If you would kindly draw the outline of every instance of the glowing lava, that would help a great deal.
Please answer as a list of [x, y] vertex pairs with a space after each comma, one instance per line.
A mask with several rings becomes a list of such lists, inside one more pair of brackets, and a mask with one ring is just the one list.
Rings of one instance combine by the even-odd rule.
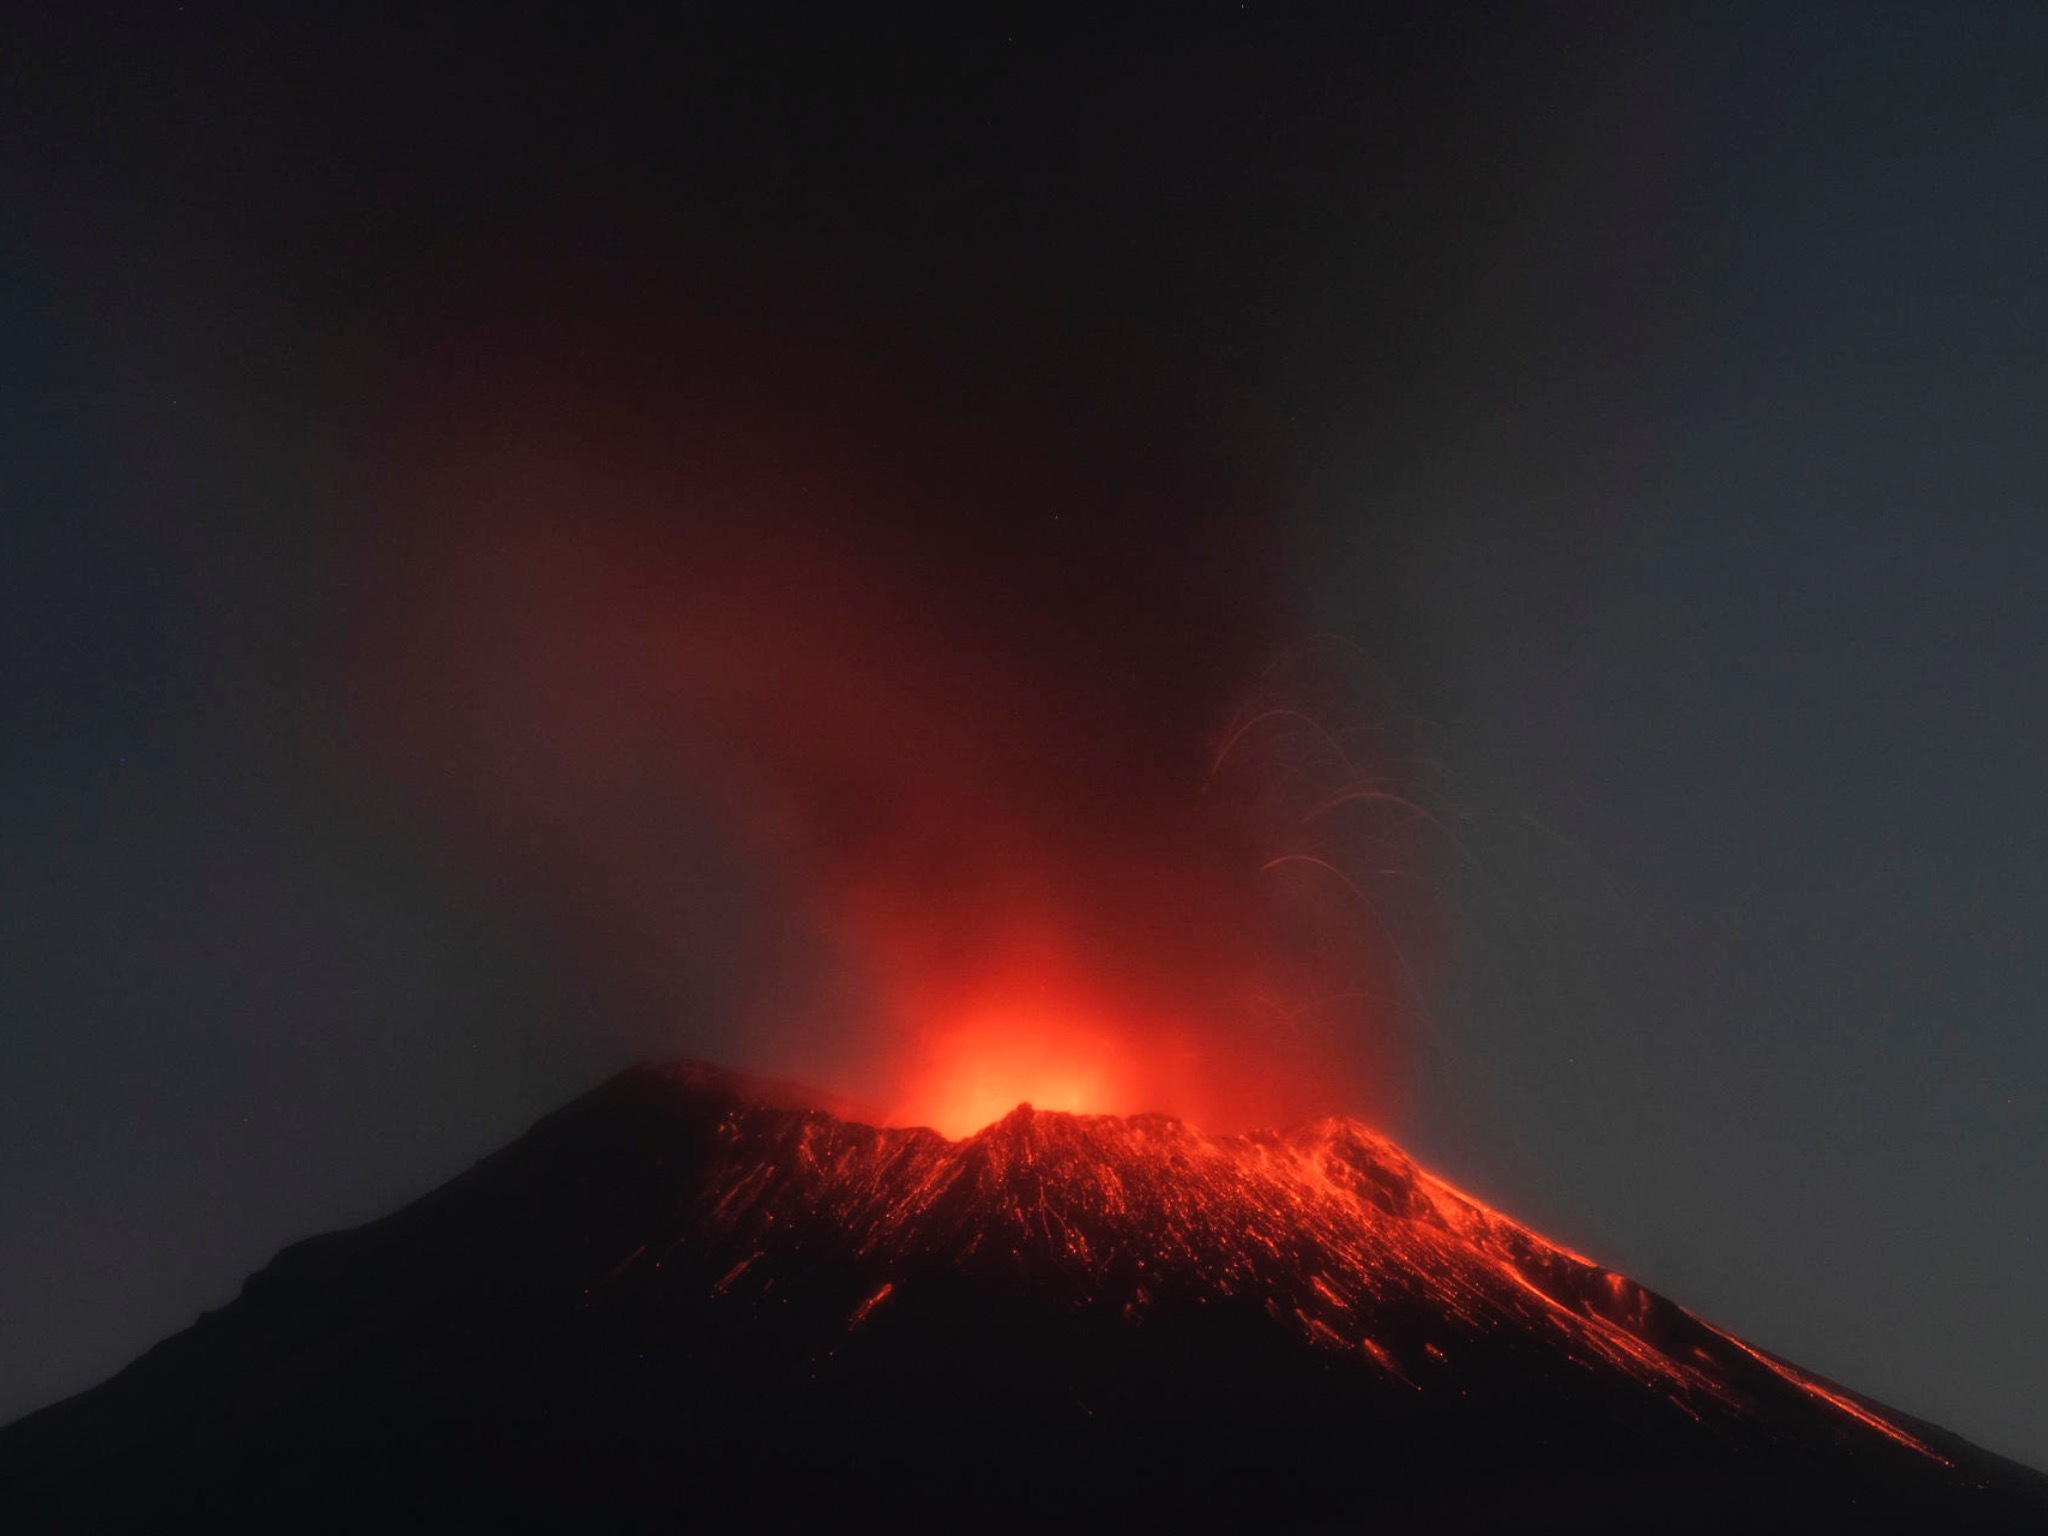
[[933, 1040], [894, 1117], [901, 1123], [927, 1125], [954, 1139], [967, 1136], [1002, 1118], [1019, 1104], [1079, 1114], [1130, 1113], [1136, 1106], [1132, 1097], [1133, 1067], [1128, 1049], [1111, 1034], [1028, 1011], [992, 1011]]
[[[956, 1140], [923, 1128], [884, 1129], [760, 1102], [744, 1079], [693, 1063], [646, 1073], [651, 1092], [671, 1083], [717, 1107], [718, 1133], [699, 1197], [617, 1266], [604, 1285], [675, 1284], [688, 1272], [714, 1274], [723, 1303], [753, 1308], [797, 1294], [817, 1243], [845, 1244], [858, 1258], [840, 1328], [867, 1329], [884, 1310], [908, 1307], [943, 1275], [1031, 1277], [1069, 1306], [1139, 1324], [1165, 1307], [1244, 1308], [1258, 1325], [1344, 1359], [1392, 1392], [1462, 1399], [1499, 1371], [1503, 1347], [1552, 1359], [1566, 1381], [1600, 1380], [1623, 1392], [1645, 1420], [1722, 1427], [1760, 1412], [1822, 1413], [1836, 1435], [1865, 1435], [1943, 1466], [1946, 1459], [1880, 1408], [1717, 1329], [1636, 1283], [1544, 1238], [1422, 1169], [1388, 1139], [1355, 1120], [1330, 1116], [1290, 1131], [1210, 1136], [1166, 1115], [1073, 1114], [1020, 1106]], [[993, 1029], [962, 1035], [952, 1076], [942, 1060], [932, 1088], [933, 1117], [957, 1124], [980, 1118], [1000, 1083], [1039, 1075], [1051, 1095], [1114, 1095], [1114, 1065], [1092, 1076], [1087, 1033], [1030, 1035]]]
[[[893, 1529], [1004, 1532], [1595, 1532], [2026, 1531], [2048, 1530], [2048, 1482], [1751, 1346], [1450, 1187], [1357, 1120], [1322, 1117], [1287, 1131], [1211, 1135], [1162, 1114], [1090, 1115], [1018, 1108], [958, 1140], [921, 1126], [884, 1128], [799, 1088], [688, 1063], [623, 1072], [459, 1177], [385, 1219], [287, 1248], [232, 1301], [95, 1390], [0, 1432], [0, 1529], [162, 1530], [161, 1511], [231, 1509], [228, 1529], [266, 1530], [312, 1508], [322, 1529], [372, 1529], [396, 1509], [448, 1512], [463, 1529], [831, 1530], [873, 1510]], [[1096, 1058], [1089, 1014], [1065, 1012], [963, 1013], [996, 1039], [1044, 1044], [978, 1055], [976, 1029], [932, 1042], [933, 1100], [971, 1118], [1005, 1072], [1072, 1094], [1136, 1092], [1114, 1052]]]

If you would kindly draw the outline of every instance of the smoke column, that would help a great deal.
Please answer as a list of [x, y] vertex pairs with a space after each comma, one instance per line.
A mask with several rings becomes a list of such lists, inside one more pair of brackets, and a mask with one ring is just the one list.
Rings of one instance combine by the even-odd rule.
[[[1311, 703], [1295, 684], [1319, 648], [1291, 642], [1272, 520], [1274, 457], [1224, 404], [1164, 393], [1155, 369], [1122, 395], [1145, 403], [1138, 422], [1101, 420], [1091, 400], [985, 388], [962, 397], [849, 354], [779, 343], [737, 327], [609, 321], [484, 332], [450, 348], [399, 391], [379, 431], [382, 515], [364, 553], [370, 591], [352, 661], [365, 735], [386, 771], [431, 806], [469, 858], [531, 896], [614, 1014], [674, 1020], [674, 1055], [701, 1050], [847, 1092], [889, 1117], [964, 1133], [1027, 1098], [1049, 1108], [1173, 1112], [1220, 1128], [1341, 1110], [1394, 1115], [1427, 939], [1425, 816], [1396, 782], [1395, 753], [1340, 688]], [[726, 1024], [687, 1020], [687, 978], [734, 977]]]

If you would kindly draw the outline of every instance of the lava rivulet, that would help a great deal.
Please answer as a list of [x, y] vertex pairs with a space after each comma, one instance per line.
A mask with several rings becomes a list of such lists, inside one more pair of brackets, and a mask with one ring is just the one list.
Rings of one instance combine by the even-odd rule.
[[1214, 1135], [1164, 1115], [1081, 1115], [1019, 1106], [968, 1137], [867, 1123], [851, 1105], [694, 1063], [618, 1073], [459, 1177], [377, 1222], [296, 1243], [248, 1281], [240, 1295], [96, 1390], [0, 1433], [0, 1526], [158, 1530], [164, 1508], [239, 1510], [232, 1529], [267, 1529], [311, 1487], [350, 1531], [406, 1509], [492, 1529], [822, 1529], [873, 1509], [904, 1529], [1266, 1531], [1915, 1531], [2039, 1532], [2048, 1509], [2048, 1481], [1780, 1360], [1453, 1189], [1357, 1120], [1325, 1117], [1290, 1130]]
[[1839, 1416], [1846, 1433], [1869, 1433], [1940, 1463], [1939, 1453], [1852, 1396], [1719, 1330], [1638, 1284], [1544, 1238], [1420, 1168], [1394, 1144], [1355, 1119], [1328, 1117], [1291, 1131], [1216, 1136], [1164, 1115], [1076, 1115], [1019, 1106], [996, 1123], [957, 1141], [925, 1128], [884, 1129], [763, 1102], [726, 1073], [688, 1065], [662, 1072], [690, 1092], [730, 1098], [699, 1194], [669, 1230], [625, 1256], [606, 1286], [717, 1254], [744, 1255], [716, 1281], [728, 1305], [777, 1305], [776, 1285], [823, 1229], [836, 1233], [869, 1286], [843, 1324], [857, 1330], [936, 1273], [968, 1273], [984, 1280], [1061, 1278], [1072, 1306], [1118, 1314], [1136, 1327], [1159, 1305], [1238, 1306], [1416, 1392], [1464, 1393], [1500, 1340], [1533, 1341], [1590, 1372], [1635, 1383], [1645, 1411], [1701, 1423], [1734, 1421], [1789, 1390]]

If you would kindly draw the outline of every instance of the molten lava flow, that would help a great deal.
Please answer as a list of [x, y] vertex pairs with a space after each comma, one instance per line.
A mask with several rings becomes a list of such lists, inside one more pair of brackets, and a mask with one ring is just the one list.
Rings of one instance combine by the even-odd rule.
[[962, 1139], [846, 1118], [792, 1083], [743, 1079], [699, 1063], [622, 1072], [450, 1183], [382, 1220], [287, 1248], [230, 1303], [86, 1396], [0, 1432], [0, 1529], [153, 1529], [170, 1493], [210, 1509], [272, 1465], [237, 1529], [333, 1489], [371, 1492], [350, 1530], [394, 1508], [485, 1510], [491, 1529], [833, 1529], [853, 1507], [882, 1510], [902, 1529], [1022, 1532], [1571, 1531], [2014, 1531], [2048, 1530], [2048, 1483], [1749, 1346], [1448, 1186], [1357, 1121], [1326, 1118], [1283, 1133], [1206, 1134], [1164, 1115], [1095, 1116], [1019, 1108]]
[[[872, 1326], [883, 1309], [915, 1309], [926, 1288], [960, 1277], [1054, 1288], [1053, 1304], [1139, 1326], [1173, 1308], [1225, 1309], [1343, 1362], [1378, 1390], [1462, 1399], [1538, 1361], [1549, 1390], [1620, 1389], [1634, 1413], [1674, 1428], [1823, 1413], [1834, 1435], [1865, 1435], [1941, 1464], [1941, 1455], [1873, 1406], [1745, 1344], [1622, 1276], [1546, 1239], [1416, 1166], [1395, 1144], [1355, 1120], [1327, 1118], [1284, 1133], [1212, 1136], [1164, 1115], [1081, 1115], [1020, 1106], [968, 1136], [951, 1140], [927, 1128], [885, 1129], [759, 1102], [742, 1079], [693, 1066], [654, 1080], [679, 1083], [718, 1117], [717, 1151], [696, 1195], [673, 1212], [671, 1227], [631, 1253], [598, 1287], [708, 1283], [725, 1306], [781, 1306], [815, 1280], [818, 1249], [859, 1256], [832, 1277], [840, 1333]], [[937, 1078], [932, 1105], [964, 1122], [985, 1112], [970, 1055], [959, 1079]], [[1063, 1079], [1056, 1054], [1014, 1063], [1059, 1090], [1090, 1091], [1084, 1076]], [[1010, 1058], [990, 1054], [992, 1074]]]

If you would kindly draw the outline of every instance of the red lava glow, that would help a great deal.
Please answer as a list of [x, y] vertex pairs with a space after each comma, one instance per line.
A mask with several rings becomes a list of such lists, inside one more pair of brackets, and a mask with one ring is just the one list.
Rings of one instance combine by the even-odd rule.
[[[745, 1081], [696, 1063], [644, 1072], [710, 1096], [721, 1125], [705, 1187], [676, 1215], [677, 1227], [631, 1258], [605, 1282], [706, 1247], [719, 1294], [744, 1307], [787, 1291], [820, 1229], [837, 1229], [869, 1267], [845, 1326], [854, 1329], [928, 1280], [932, 1264], [1030, 1274], [1074, 1289], [1073, 1302], [1139, 1323], [1153, 1306], [1241, 1302], [1313, 1347], [1366, 1363], [1397, 1391], [1458, 1397], [1482, 1388], [1502, 1343], [1523, 1362], [1546, 1356], [1565, 1379], [1626, 1384], [1644, 1415], [1727, 1422], [1794, 1401], [1937, 1463], [1944, 1458], [1875, 1407], [1724, 1332], [1631, 1280], [1545, 1238], [1418, 1166], [1395, 1143], [1358, 1121], [1330, 1116], [1288, 1131], [1213, 1136], [1167, 1116], [1085, 1116], [1018, 1108], [963, 1138], [947, 1140], [924, 1129], [886, 1129], [759, 1102]], [[949, 1100], [964, 1123], [984, 1113], [973, 1069], [964, 1069]], [[1055, 1052], [1042, 1067], [1055, 1090], [1067, 1083]]]
[[1218, 1129], [1295, 1121], [1336, 1109], [1389, 1118], [1401, 1103], [1403, 1021], [1413, 1001], [1414, 882], [1391, 898], [1341, 870], [1321, 838], [1344, 817], [1411, 810], [1299, 708], [1246, 708], [1282, 627], [1233, 522], [1199, 515], [1211, 476], [1195, 463], [1176, 484], [1127, 486], [1075, 449], [1021, 427], [935, 420], [843, 361], [753, 359], [729, 337], [686, 363], [620, 364], [632, 346], [571, 331], [459, 349], [397, 409], [386, 449], [388, 522], [365, 556], [368, 591], [354, 670], [366, 740], [395, 780], [429, 802], [461, 853], [543, 909], [614, 1016], [635, 1016], [644, 1055], [713, 1051], [762, 1071], [826, 1083], [906, 1123], [966, 1134], [1024, 1102], [1074, 1111], [1168, 1111]]
[[1021, 1008], [997, 1009], [962, 1022], [956, 1029], [935, 1031], [915, 1065], [891, 1117], [905, 1123], [928, 1125], [952, 1139], [969, 1135], [1026, 1103], [1038, 1108], [1086, 1114], [1134, 1113], [1142, 1107], [1135, 1084], [1141, 1079], [1124, 1044], [1113, 1032]]

